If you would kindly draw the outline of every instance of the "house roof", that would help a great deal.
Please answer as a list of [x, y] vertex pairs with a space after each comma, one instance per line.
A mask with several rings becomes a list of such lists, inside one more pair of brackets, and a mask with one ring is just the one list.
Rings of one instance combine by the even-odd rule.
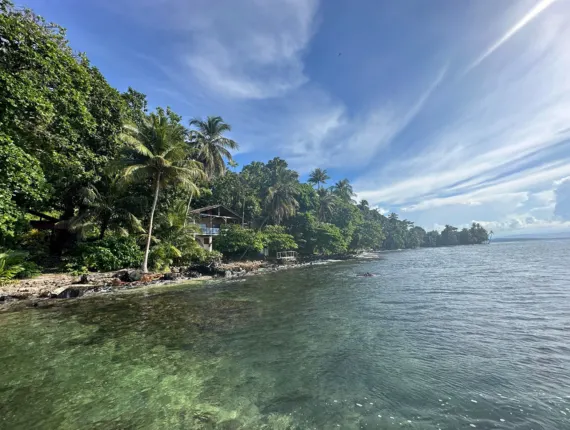
[[205, 207], [192, 210], [190, 213], [195, 214], [201, 214], [208, 211], [216, 209], [220, 209], [220, 213], [223, 211], [225, 215], [212, 215], [210, 216], [230, 217], [241, 219], [241, 216], [240, 216], [234, 212], [227, 208], [222, 205], [210, 205], [212, 206], [207, 206]]

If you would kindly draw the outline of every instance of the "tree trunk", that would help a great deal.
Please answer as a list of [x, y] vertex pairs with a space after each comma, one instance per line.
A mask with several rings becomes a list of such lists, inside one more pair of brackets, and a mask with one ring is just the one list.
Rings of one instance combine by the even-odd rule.
[[186, 211], [186, 214], [184, 222], [184, 226], [188, 225], [187, 224], [188, 217], [190, 212], [192, 200], [193, 198], [193, 193], [192, 191], [188, 202], [188, 203]]
[[156, 209], [158, 198], [160, 186], [160, 173], [157, 174], [156, 182], [154, 199], [151, 211], [149, 224], [147, 241], [142, 269], [144, 273], [148, 273], [148, 260], [149, 254], [152, 235], [153, 224], [154, 214]]
[[109, 224], [109, 217], [105, 216], [102, 221], [101, 225], [100, 230], [99, 240], [102, 240], [104, 237]]

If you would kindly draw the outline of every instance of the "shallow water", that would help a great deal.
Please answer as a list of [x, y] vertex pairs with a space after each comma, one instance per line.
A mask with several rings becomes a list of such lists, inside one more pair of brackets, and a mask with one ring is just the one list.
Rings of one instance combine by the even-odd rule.
[[[505, 243], [449, 249], [430, 249], [385, 253], [384, 260], [340, 263], [303, 268], [202, 287], [179, 287], [163, 292], [122, 294], [65, 301], [55, 307], [0, 314], [0, 429], [390, 429], [394, 428], [424, 429], [570, 429], [570, 240]], [[365, 271], [379, 274], [372, 279], [355, 276]]]

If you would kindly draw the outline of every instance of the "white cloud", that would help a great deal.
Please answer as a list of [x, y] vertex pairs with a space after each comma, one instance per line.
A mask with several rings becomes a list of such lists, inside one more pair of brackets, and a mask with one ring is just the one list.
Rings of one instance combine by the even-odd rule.
[[500, 38], [496, 41], [479, 57], [469, 66], [468, 71], [476, 67], [511, 38], [551, 5], [557, 0], [543, 0], [538, 3], [529, 11], [513, 26]]
[[[550, 202], [540, 201], [539, 193], [543, 191], [542, 197], [552, 196], [552, 182], [570, 174], [568, 113], [570, 109], [570, 54], [566, 41], [570, 39], [569, 17], [552, 8], [535, 18], [532, 33], [519, 32], [519, 38], [525, 45], [522, 50], [514, 52], [499, 65], [488, 61], [467, 75], [460, 75], [453, 79], [453, 70], [448, 71], [451, 78], [436, 92], [437, 104], [426, 106], [426, 110], [433, 112], [436, 119], [399, 159], [393, 159], [386, 165], [357, 179], [355, 186], [360, 196], [375, 204], [403, 207], [414, 220], [422, 218], [431, 221], [428, 211], [441, 217], [452, 216], [448, 212], [452, 208], [460, 221], [449, 219], [452, 223], [466, 222], [469, 213], [494, 212], [496, 217], [504, 216], [523, 206], [530, 212], [528, 199], [540, 209], [552, 206]], [[502, 212], [493, 211], [493, 207], [500, 207]], [[512, 34], [513, 27], [505, 34]], [[437, 118], [444, 118], [438, 124]]]
[[[315, 17], [318, 5], [317, 0], [274, 0], [270, 1], [244, 0], [237, 3], [232, 0], [219, 0], [214, 2], [206, 0], [185, 1], [181, 0], [122, 0], [106, 5], [127, 15], [158, 31], [167, 31], [173, 38], [172, 43], [153, 55], [163, 62], [168, 61], [167, 74], [177, 80], [188, 80], [190, 72], [199, 85], [204, 85], [219, 96], [240, 99], [261, 99], [280, 96], [306, 83], [302, 58], [316, 28]], [[178, 59], [178, 65], [172, 66], [172, 56]]]
[[555, 191], [556, 201], [554, 210], [554, 214], [564, 220], [569, 221], [570, 219], [570, 180], [566, 179], [564, 182], [558, 183]]

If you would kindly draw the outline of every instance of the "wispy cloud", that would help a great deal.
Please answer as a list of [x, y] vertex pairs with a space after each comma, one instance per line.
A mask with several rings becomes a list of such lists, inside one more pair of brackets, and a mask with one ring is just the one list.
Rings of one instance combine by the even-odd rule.
[[315, 17], [318, 6], [318, 0], [274, 0], [269, 2], [253, 0], [240, 1], [238, 6], [233, 0], [220, 0], [216, 1], [196, 0], [191, 2], [180, 0], [121, 0], [107, 5], [157, 31], [165, 32], [173, 40], [159, 52], [153, 52], [157, 60], [168, 64], [169, 74], [196, 85], [204, 86], [220, 97], [240, 99], [262, 99], [280, 96], [304, 84], [307, 80], [304, 72], [303, 55], [316, 29]]
[[541, 0], [514, 25], [510, 28], [507, 31], [503, 36], [496, 41], [472, 63], [467, 70], [468, 71], [476, 67], [481, 63], [527, 25], [557, 0]]

